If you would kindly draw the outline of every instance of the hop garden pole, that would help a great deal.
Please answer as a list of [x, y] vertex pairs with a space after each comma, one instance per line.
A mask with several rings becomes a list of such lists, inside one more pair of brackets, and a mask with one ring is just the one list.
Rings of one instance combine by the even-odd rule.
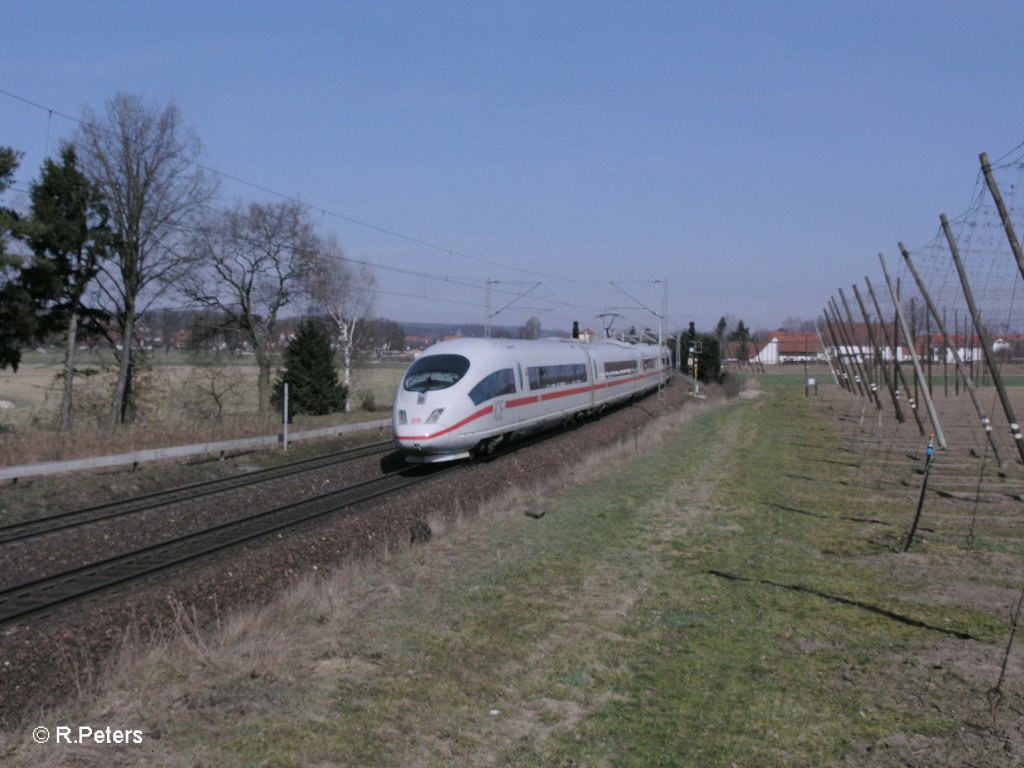
[[987, 153], [982, 152], [979, 156], [985, 180], [1001, 218], [1007, 238], [1013, 252], [1022, 276], [1024, 278], [1024, 255], [999, 189], [995, 181], [988, 158]]
[[973, 382], [965, 369], [955, 342], [951, 343], [944, 320], [939, 314], [932, 299], [905, 246], [900, 242], [898, 246], [911, 274], [914, 278], [930, 312], [943, 336], [947, 349], [951, 349], [957, 374], [962, 378], [974, 405], [998, 465], [1003, 467], [1003, 461], [994, 437], [990, 419], [987, 415], [979, 399]]
[[[926, 434], [914, 399], [907, 384], [905, 376], [899, 363], [899, 351], [894, 327], [893, 341], [889, 342], [892, 356], [894, 375], [893, 379], [897, 394], [899, 398], [899, 380], [903, 385], [903, 391], [907, 392], [910, 408], [922, 437]], [[885, 325], [883, 314], [872, 284], [866, 276], [865, 281], [885, 337], [888, 342], [888, 334], [884, 329]]]
[[848, 352], [848, 368], [853, 375], [853, 382], [856, 386], [857, 392], [862, 396], [866, 396], [864, 389], [864, 383], [857, 360], [857, 354], [854, 349], [847, 330], [842, 320], [836, 302], [831, 296], [829, 302], [835, 325], [838, 330], [843, 343]]
[[[915, 373], [919, 381], [924, 381], [924, 377], [913, 342], [904, 316], [890, 279], [884, 255], [880, 253], [879, 256], [886, 282], [893, 300], [899, 325], [903, 335], [907, 343]], [[938, 416], [933, 403], [927, 385], [920, 390], [927, 409], [939, 447], [944, 450], [947, 446]]]
[[852, 393], [852, 382], [844, 360], [842, 358], [842, 344], [833, 326], [827, 307], [823, 310], [823, 314], [829, 336], [836, 353], [836, 363], [840, 370], [840, 374], [842, 378], [841, 385], [843, 388]]
[[[862, 366], [865, 376], [865, 385], [876, 404], [878, 410], [882, 411], [882, 404], [878, 394], [878, 388], [872, 376], [869, 381], [867, 374], [867, 367], [866, 360]], [[843, 290], [840, 288], [838, 292], [849, 321], [849, 325], [852, 334], [855, 324], [853, 316]], [[869, 333], [870, 343], [874, 346], [873, 338]], [[860, 348], [858, 340], [858, 349]]]
[[871, 344], [875, 351], [877, 365], [880, 369], [894, 406], [894, 410], [897, 420], [902, 423], [905, 419], [903, 414], [879, 345], [876, 341], [871, 321], [860, 293], [856, 285], [852, 285], [852, 289], [862, 314]]
[[995, 365], [990, 337], [986, 328], [981, 322], [970, 285], [959, 254], [958, 248], [945, 215], [941, 213], [940, 221], [958, 273], [968, 308], [976, 331], [979, 337], [985, 362], [991, 374], [1021, 460], [1024, 462], [1024, 439], [1000, 375]]

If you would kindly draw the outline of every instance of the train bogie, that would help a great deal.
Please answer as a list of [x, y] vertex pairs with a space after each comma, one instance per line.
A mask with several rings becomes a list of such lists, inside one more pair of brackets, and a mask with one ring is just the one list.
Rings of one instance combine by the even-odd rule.
[[666, 349], [654, 345], [553, 339], [538, 341], [495, 339], [458, 339], [437, 344], [424, 351], [408, 369], [396, 395], [392, 415], [393, 435], [409, 461], [434, 462], [464, 458], [526, 433], [550, 427], [659, 387], [671, 376], [671, 363]]

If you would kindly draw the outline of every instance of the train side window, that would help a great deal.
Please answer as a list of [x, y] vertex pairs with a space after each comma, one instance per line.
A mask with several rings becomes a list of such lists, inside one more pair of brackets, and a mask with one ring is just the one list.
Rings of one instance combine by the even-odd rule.
[[585, 364], [567, 364], [533, 367], [527, 368], [527, 373], [531, 390], [540, 389], [576, 383], [585, 383], [587, 379], [587, 369]]
[[512, 368], [495, 371], [484, 378], [468, 393], [475, 406], [496, 397], [515, 393], [516, 389], [514, 373]]
[[605, 362], [603, 366], [606, 377], [613, 377], [629, 375], [635, 373], [637, 369], [636, 360], [623, 360], [621, 361], [615, 361]]

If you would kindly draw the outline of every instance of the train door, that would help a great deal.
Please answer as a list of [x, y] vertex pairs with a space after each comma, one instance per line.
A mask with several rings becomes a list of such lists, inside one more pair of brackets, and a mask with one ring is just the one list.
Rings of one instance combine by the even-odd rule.
[[586, 362], [588, 373], [588, 377], [590, 384], [588, 400], [588, 410], [593, 409], [595, 402], [597, 380], [597, 362], [586, 347], [582, 346]]

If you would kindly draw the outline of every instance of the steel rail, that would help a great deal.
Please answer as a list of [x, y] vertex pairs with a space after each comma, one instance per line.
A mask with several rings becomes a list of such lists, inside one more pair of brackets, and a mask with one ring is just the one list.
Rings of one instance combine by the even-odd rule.
[[[323, 503], [331, 499], [391, 480], [408, 470], [398, 470], [333, 491], [180, 536], [0, 590], [0, 626], [57, 606], [85, 598], [94, 594], [283, 530], [295, 527], [421, 483], [458, 469], [460, 464], [425, 472], [404, 482], [358, 495], [324, 507]], [[307, 511], [298, 515], [287, 514], [306, 506]]]
[[393, 448], [393, 441], [384, 441], [262, 469], [250, 473], [206, 480], [43, 517], [0, 526], [0, 546], [86, 525], [153, 510], [168, 505], [187, 502], [204, 497], [324, 468], [387, 452]]

